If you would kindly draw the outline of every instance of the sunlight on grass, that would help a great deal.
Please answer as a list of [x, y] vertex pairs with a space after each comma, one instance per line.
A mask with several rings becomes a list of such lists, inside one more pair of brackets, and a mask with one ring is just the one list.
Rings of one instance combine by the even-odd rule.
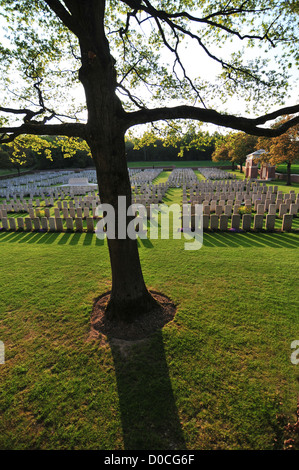
[[[195, 252], [184, 252], [182, 240], [154, 240], [148, 244], [138, 241], [145, 279], [148, 286], [169, 296], [177, 305], [177, 317], [163, 329], [163, 348], [173, 395], [187, 449], [223, 448], [268, 449], [281, 445], [281, 431], [276, 416], [281, 413], [292, 415], [296, 408], [298, 370], [290, 361], [290, 345], [299, 330], [297, 285], [299, 240], [296, 234], [208, 234], [204, 234], [204, 248]], [[8, 232], [0, 234], [1, 258], [1, 321], [1, 338], [6, 348], [6, 364], [1, 366], [1, 448], [124, 449], [122, 425], [123, 401], [119, 402], [117, 383], [125, 390], [130, 389], [141, 356], [144, 368], [150, 370], [153, 357], [145, 352], [149, 347], [154, 353], [159, 343], [155, 334], [148, 344], [140, 345], [130, 360], [130, 374], [119, 367], [109, 345], [98, 341], [90, 343], [86, 342], [93, 299], [110, 288], [110, 268], [106, 242], [99, 242], [93, 234], [25, 234]], [[157, 448], [165, 449], [165, 436], [152, 437], [136, 422], [125, 439], [132, 444], [143, 431], [149, 449], [154, 441]], [[163, 393], [158, 391], [152, 412], [158, 415], [165, 406]], [[146, 396], [146, 379], [138, 384], [138, 397]], [[166, 380], [165, 369], [161, 368], [154, 381]], [[180, 190], [171, 189], [172, 202], [179, 196]]]
[[[299, 242], [298, 233], [253, 233], [204, 232], [203, 248], [196, 251], [184, 251], [185, 240], [137, 240], [146, 284], [151, 289], [168, 295], [177, 306], [176, 318], [144, 342], [137, 343], [125, 355], [116, 343], [103, 336], [88, 342], [91, 312], [95, 298], [111, 289], [111, 273], [107, 244], [90, 233], [51, 233], [1, 232], [0, 237], [0, 340], [5, 344], [5, 364], [0, 365], [0, 449], [7, 449], [205, 449], [283, 449], [284, 423], [294, 420], [297, 403], [299, 370], [290, 360], [292, 341], [299, 338], [298, 297]], [[182, 203], [182, 188], [170, 188], [164, 199], [165, 204]], [[156, 178], [155, 184], [165, 182], [170, 172], [164, 171]], [[299, 219], [294, 219], [294, 228], [298, 228]]]

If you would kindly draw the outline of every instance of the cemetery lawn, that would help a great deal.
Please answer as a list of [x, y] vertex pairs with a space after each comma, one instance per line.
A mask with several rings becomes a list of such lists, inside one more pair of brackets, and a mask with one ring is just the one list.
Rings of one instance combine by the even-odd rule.
[[[9, 176], [13, 174], [17, 176], [17, 170], [15, 169], [0, 169], [0, 176]], [[27, 172], [25, 171], [29, 171], [33, 168], [21, 168], [20, 171], [20, 173]]]
[[[292, 162], [291, 169], [291, 173], [294, 174], [299, 174], [299, 160], [298, 160], [293, 163]], [[287, 166], [286, 164], [282, 164], [277, 166], [276, 171], [279, 173], [287, 173]]]
[[[291, 342], [299, 339], [298, 293], [299, 247], [298, 233], [204, 233], [204, 247], [197, 251], [184, 251], [184, 240], [139, 240], [139, 248], [145, 279], [149, 288], [169, 296], [177, 305], [177, 314], [174, 320], [147, 340], [128, 347], [102, 337], [88, 341], [90, 316], [94, 298], [110, 289], [110, 271], [107, 244], [89, 233], [30, 233], [0, 232], [0, 340], [5, 344], [5, 364], [0, 366], [0, 449], [7, 449], [191, 449], [283, 449], [283, 426], [289, 421], [294, 424], [298, 393], [299, 366], [291, 363]], [[172, 193], [174, 203], [179, 190]]]

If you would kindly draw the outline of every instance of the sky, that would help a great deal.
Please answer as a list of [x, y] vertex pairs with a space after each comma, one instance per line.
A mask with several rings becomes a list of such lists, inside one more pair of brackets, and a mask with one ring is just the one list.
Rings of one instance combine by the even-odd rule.
[[[187, 48], [182, 50], [181, 55], [186, 66], [186, 70], [191, 79], [199, 76], [205, 80], [213, 81], [215, 76], [220, 70], [219, 65], [214, 61], [208, 58], [204, 52], [194, 46], [194, 42], [190, 41]], [[212, 107], [218, 111], [227, 112], [231, 114], [246, 115], [245, 104], [239, 97], [231, 97], [224, 103], [216, 97], [212, 104], [208, 103], [208, 107]], [[285, 101], [284, 105], [286, 106], [298, 103], [298, 90], [296, 80], [299, 80], [299, 71], [294, 76], [294, 81], [290, 91], [291, 97]], [[235, 40], [220, 51], [225, 56], [239, 48], [241, 41]], [[79, 85], [71, 95], [76, 100], [84, 101], [84, 93], [83, 88]], [[263, 114], [268, 111], [272, 111], [281, 106], [269, 102], [270, 106], [266, 111], [260, 112]], [[169, 54], [164, 52], [162, 56], [162, 61], [169, 62], [170, 58]], [[246, 53], [246, 59], [252, 56], [254, 52], [260, 53], [259, 48]], [[221, 130], [212, 125], [205, 125], [211, 132]], [[174, 106], [179, 103], [175, 101], [170, 101], [166, 103], [169, 106]], [[278, 64], [273, 60], [272, 64], [273, 68], [277, 68]], [[253, 117], [256, 111], [252, 109], [251, 116]], [[5, 42], [0, 35], [0, 41], [4, 44]], [[0, 29], [4, 22], [0, 21]], [[139, 128], [142, 133], [143, 126]], [[199, 102], [196, 105], [201, 106]], [[146, 93], [142, 91], [140, 93]]]

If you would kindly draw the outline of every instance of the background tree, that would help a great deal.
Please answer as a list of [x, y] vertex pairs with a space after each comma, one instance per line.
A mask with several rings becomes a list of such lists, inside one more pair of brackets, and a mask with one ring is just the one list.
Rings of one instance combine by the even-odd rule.
[[[257, 144], [257, 148], [264, 148], [267, 152], [262, 160], [270, 162], [273, 165], [278, 165], [283, 163], [287, 163], [287, 185], [292, 185], [291, 176], [291, 167], [292, 163], [299, 159], [299, 124], [287, 130], [284, 134], [274, 138], [270, 139], [265, 137], [259, 137]], [[291, 118], [287, 116], [281, 119], [277, 125], [283, 124]]]
[[43, 154], [47, 158], [51, 159], [51, 143], [46, 140], [34, 135], [18, 135], [13, 141], [9, 142], [3, 146], [3, 150], [8, 154], [8, 158], [12, 167], [16, 169], [20, 176], [20, 170], [22, 166], [32, 165], [34, 159], [33, 155], [35, 154], [39, 155]]
[[[161, 127], [157, 130], [145, 131], [141, 137], [132, 136], [130, 141], [133, 145], [133, 150], [140, 151], [136, 154], [140, 156], [139, 160], [156, 161], [171, 161], [175, 160], [180, 161], [185, 160], [189, 161], [206, 160], [210, 160], [212, 152], [214, 148], [217, 136], [201, 129], [201, 125], [196, 125], [192, 122], [189, 122], [188, 125], [181, 126], [176, 123], [175, 125]], [[138, 161], [137, 157], [134, 161]]]
[[12, 166], [11, 161], [10, 161], [8, 152], [1, 148], [0, 151], [0, 167], [1, 169], [5, 169], [12, 170], [13, 167]]
[[232, 165], [237, 164], [240, 166], [240, 171], [242, 174], [242, 167], [246, 160], [246, 156], [254, 150], [257, 143], [257, 137], [253, 135], [245, 134], [247, 133], [231, 133], [224, 137], [219, 141], [215, 151], [213, 154], [212, 158], [214, 161], [225, 160], [232, 162]]
[[257, 143], [257, 137], [253, 135], [250, 135], [243, 133], [232, 134], [229, 145], [230, 147], [230, 151], [231, 161], [236, 162], [240, 167], [240, 172], [243, 173], [243, 166], [246, 160], [246, 156], [254, 151], [255, 147]]
[[216, 162], [221, 161], [226, 161], [231, 163], [232, 165], [232, 170], [236, 169], [235, 168], [235, 163], [233, 159], [232, 159], [230, 143], [229, 142], [229, 136], [225, 136], [221, 135], [217, 140], [215, 145], [215, 149], [213, 153], [212, 154], [212, 161]]
[[[255, 135], [278, 136], [299, 122], [299, 105], [293, 104], [287, 107], [283, 104], [291, 66], [298, 63], [297, 2], [281, 0], [238, 0], [180, 1], [170, 0], [163, 4], [148, 0], [22, 0], [0, 0], [1, 25], [7, 24], [1, 47], [1, 70], [3, 98], [0, 108], [2, 142], [11, 142], [20, 134], [69, 136], [84, 139], [89, 147], [96, 167], [101, 202], [110, 204], [118, 211], [118, 196], [125, 196], [128, 208], [131, 201], [131, 190], [125, 155], [125, 133], [133, 126], [166, 120], [186, 119], [206, 122]], [[146, 288], [142, 274], [136, 240], [121, 239], [118, 233], [116, 239], [108, 239], [112, 273], [112, 289], [106, 315], [117, 318], [128, 318], [152, 308], [153, 300]], [[185, 46], [191, 47], [197, 62], [203, 56], [217, 64], [216, 77], [209, 82], [203, 74], [206, 64], [202, 68], [201, 78], [187, 74]], [[254, 106], [254, 117], [232, 115], [221, 103], [230, 104], [230, 96], [242, 93]], [[274, 129], [265, 125], [284, 114], [294, 114], [293, 118]], [[242, 45], [245, 49], [259, 44], [257, 59], [246, 60]], [[84, 88], [82, 102], [75, 108], [74, 95], [80, 93], [79, 82]], [[279, 59], [274, 69], [271, 64], [275, 58], [271, 51], [278, 51]], [[227, 46], [232, 39], [234, 48], [229, 58]], [[73, 84], [76, 92], [70, 93], [67, 105], [67, 90]], [[272, 111], [265, 106], [269, 104], [283, 107]], [[259, 117], [255, 113], [264, 104], [264, 110]]]

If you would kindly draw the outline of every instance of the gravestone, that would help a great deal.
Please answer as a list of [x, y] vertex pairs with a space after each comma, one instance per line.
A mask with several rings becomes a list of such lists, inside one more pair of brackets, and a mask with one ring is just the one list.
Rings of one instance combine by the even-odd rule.
[[275, 204], [271, 204], [269, 205], [268, 214], [271, 215], [275, 215], [276, 217], [277, 205]]
[[208, 205], [204, 205], [203, 208], [203, 213], [206, 215], [210, 215], [210, 206]]
[[76, 215], [76, 212], [74, 207], [71, 207], [69, 211], [69, 214], [71, 218], [75, 219]]
[[225, 206], [224, 209], [224, 214], [228, 216], [229, 217], [231, 216], [232, 210], [232, 205], [229, 204]]
[[24, 219], [23, 217], [19, 217], [18, 219], [17, 217], [18, 228], [22, 230], [24, 230]]
[[34, 230], [38, 231], [39, 229], [40, 231], [40, 219], [38, 217], [34, 217], [36, 218], [33, 218], [33, 224]]
[[56, 219], [53, 217], [51, 217], [48, 219], [49, 223], [49, 230], [52, 231], [56, 231]]
[[257, 208], [256, 211], [257, 209], [257, 214], [259, 215], [263, 215], [264, 213], [264, 204], [257, 204]]
[[267, 212], [271, 203], [271, 199], [269, 198], [270, 199], [266, 199], [264, 206], [264, 211]]
[[63, 218], [65, 219], [69, 217], [68, 210], [68, 209], [64, 207], [62, 210]]
[[203, 228], [204, 230], [209, 228], [210, 216], [205, 214], [203, 216]]
[[56, 224], [56, 231], [61, 232], [63, 231], [63, 219], [59, 217], [57, 218], [55, 218]]
[[273, 231], [275, 227], [276, 214], [267, 214], [266, 219], [266, 230], [271, 231]]
[[287, 212], [287, 204], [280, 204], [279, 209], [279, 217], [283, 217], [283, 214], [284, 216]]
[[216, 210], [215, 212], [217, 216], [220, 216], [223, 212], [223, 206], [221, 205], [216, 205]]
[[258, 230], [256, 231], [262, 230], [263, 226], [263, 215], [255, 214], [254, 219], [254, 230]]
[[75, 223], [76, 231], [82, 232], [83, 230], [83, 222], [82, 218], [78, 217], [76, 218], [75, 219]]
[[73, 218], [69, 217], [67, 217], [66, 220], [66, 229], [72, 231], [73, 231]]
[[87, 230], [89, 232], [94, 232], [94, 222], [92, 217], [88, 217], [86, 218]]
[[292, 203], [290, 206], [290, 215], [296, 216], [298, 212], [298, 206], [299, 208], [298, 204]]
[[211, 201], [210, 208], [211, 212], [215, 212], [216, 208], [216, 201], [214, 200], [215, 201]]
[[251, 227], [251, 214], [244, 214], [242, 217], [242, 229], [245, 231], [250, 231]]
[[239, 214], [234, 214], [232, 215], [231, 224], [231, 228], [238, 230], [240, 226], [240, 219], [241, 219]]
[[9, 225], [8, 224], [8, 218], [4, 218], [4, 217], [0, 220], [2, 220], [2, 227], [4, 230], [8, 230]]
[[213, 230], [217, 230], [218, 228], [218, 223], [219, 219], [218, 215], [214, 214], [213, 213], [210, 217], [210, 229]]
[[41, 220], [41, 226], [44, 231], [48, 231], [48, 218], [46, 217], [42, 217]]
[[9, 229], [15, 231], [16, 229], [16, 219], [13, 217], [12, 217], [8, 219], [9, 223]]
[[283, 217], [282, 227], [282, 231], [291, 231], [292, 228], [292, 224], [293, 216], [289, 214], [284, 214]]
[[31, 231], [32, 229], [32, 219], [28, 217], [26, 217], [25, 220], [25, 225], [26, 231]]
[[221, 214], [220, 217], [219, 229], [223, 231], [226, 231], [228, 227], [228, 216], [224, 214]]

